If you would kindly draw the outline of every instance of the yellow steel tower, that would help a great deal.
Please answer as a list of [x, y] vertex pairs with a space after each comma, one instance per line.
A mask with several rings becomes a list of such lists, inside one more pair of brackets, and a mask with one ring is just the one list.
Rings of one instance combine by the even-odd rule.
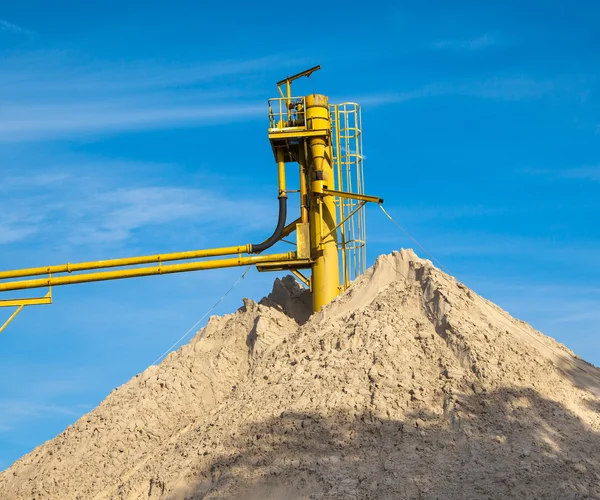
[[[0, 292], [49, 287], [44, 297], [0, 300], [0, 306], [17, 308], [0, 329], [0, 333], [25, 306], [52, 303], [52, 287], [63, 285], [248, 265], [255, 265], [259, 271], [289, 270], [313, 292], [313, 311], [318, 311], [338, 295], [350, 282], [364, 271], [365, 229], [364, 206], [367, 202], [383, 203], [382, 199], [364, 194], [362, 164], [360, 108], [355, 102], [331, 106], [326, 95], [313, 94], [302, 97], [291, 97], [291, 85], [294, 80], [309, 75], [321, 68], [317, 66], [278, 82], [280, 96], [269, 100], [269, 126], [268, 135], [277, 165], [278, 181], [279, 216], [275, 231], [267, 240], [257, 244], [246, 244], [228, 247], [40, 267], [0, 272]], [[299, 175], [299, 217], [286, 226], [288, 191], [286, 185], [286, 166], [297, 162]], [[294, 232], [296, 233], [295, 251], [257, 256]], [[302, 273], [306, 268], [312, 271], [310, 278]], [[166, 264], [175, 261], [192, 261]]]
[[335, 200], [333, 196], [323, 196], [325, 191], [329, 186], [334, 187], [334, 174], [332, 162], [331, 127], [328, 100], [327, 96], [316, 94], [306, 96], [306, 114], [307, 130], [316, 130], [323, 131], [322, 135], [314, 136], [308, 139], [310, 158], [309, 176], [311, 189], [310, 223], [311, 231], [312, 285], [314, 310], [317, 311], [338, 295], [340, 291], [337, 234], [336, 230], [337, 224]]

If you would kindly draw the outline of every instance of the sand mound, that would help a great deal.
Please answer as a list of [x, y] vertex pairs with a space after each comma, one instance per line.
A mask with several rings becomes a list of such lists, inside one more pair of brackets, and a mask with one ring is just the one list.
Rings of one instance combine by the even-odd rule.
[[308, 318], [307, 299], [288, 279], [276, 282], [273, 293], [259, 304], [247, 300], [236, 313], [212, 320], [190, 343], [113, 392], [98, 408], [0, 474], [0, 497], [13, 499], [262, 498], [426, 499], [539, 498], [600, 498], [600, 398], [600, 371], [578, 358], [568, 349], [514, 318], [407, 250], [384, 256], [344, 294], [318, 314]]

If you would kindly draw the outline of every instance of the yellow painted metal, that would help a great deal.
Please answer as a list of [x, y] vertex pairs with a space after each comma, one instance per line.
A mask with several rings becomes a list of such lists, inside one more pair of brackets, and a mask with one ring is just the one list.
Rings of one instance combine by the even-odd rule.
[[2, 326], [1, 328], [0, 326], [0, 332], [1, 334], [4, 330], [14, 319], [21, 311], [25, 306], [24, 304], [21, 304]]
[[[340, 291], [339, 264], [337, 242], [337, 235], [334, 229], [337, 224], [335, 201], [334, 196], [315, 196], [315, 189], [319, 190], [329, 185], [334, 186], [334, 173], [331, 161], [330, 148], [331, 126], [328, 99], [325, 95], [313, 94], [305, 97], [306, 109], [306, 121], [308, 130], [326, 130], [330, 132], [320, 136], [308, 138], [310, 186], [313, 192], [309, 213], [309, 220], [311, 231], [311, 255], [314, 261], [312, 268], [313, 310], [318, 311], [336, 297]], [[321, 237], [325, 234], [330, 234], [325, 238]]]
[[310, 228], [308, 223], [299, 223], [296, 227], [296, 250], [298, 258], [310, 258], [311, 254], [310, 239]]
[[304, 147], [300, 147], [298, 153], [299, 168], [300, 182], [299, 180], [300, 188], [300, 203], [301, 219], [302, 223], [308, 224], [308, 196], [307, 179], [306, 152]]
[[302, 283], [308, 288], [310, 288], [310, 280], [299, 271], [295, 269], [291, 269], [292, 274]]
[[257, 263], [256, 267], [259, 272], [272, 271], [288, 271], [302, 269], [311, 269], [313, 261], [309, 259], [292, 259], [294, 260], [261, 263]]
[[383, 199], [375, 196], [365, 195], [363, 194], [351, 193], [323, 188], [322, 194], [361, 201], [368, 202], [372, 202], [380, 204], [384, 203]]
[[10, 316], [0, 328], [0, 333], [2, 333], [5, 329], [26, 306], [50, 304], [52, 303], [52, 289], [50, 288], [48, 292], [44, 297], [26, 298], [0, 300], [0, 307], [18, 307], [11, 316]]
[[[344, 204], [342, 200], [337, 200], [337, 204], [339, 212], [339, 218], [342, 222], [338, 224], [340, 231], [340, 238], [341, 257], [342, 261], [341, 265], [342, 281], [341, 279], [344, 291], [349, 285], [349, 276], [347, 262], [346, 236], [345, 231]], [[334, 162], [337, 169], [337, 174], [336, 178], [337, 182], [333, 184], [333, 189], [341, 191], [343, 190], [343, 177], [339, 151], [341, 151], [339, 122], [340, 124], [340, 115], [338, 105], [333, 105], [332, 107], [335, 129], [335, 150], [338, 155], [334, 155]]]
[[[296, 231], [296, 251], [271, 255], [241, 255], [252, 253], [252, 244], [237, 246], [41, 267], [0, 272], [0, 292], [45, 287], [50, 286], [50, 291], [45, 297], [5, 300], [0, 302], [0, 307], [14, 306], [18, 308], [2, 327], [0, 332], [28, 305], [48, 304], [52, 302], [51, 287], [72, 284], [249, 265], [255, 265], [259, 271], [290, 271], [313, 292], [313, 308], [316, 312], [336, 297], [363, 268], [366, 241], [363, 205], [368, 202], [382, 203], [383, 199], [363, 194], [362, 141], [360, 106], [354, 103], [330, 105], [327, 96], [319, 94], [297, 97], [291, 96], [291, 84], [296, 79], [309, 76], [321, 66], [316, 66], [276, 83], [281, 97], [269, 100], [269, 126], [268, 135], [277, 164], [279, 197], [295, 192], [300, 192], [300, 217], [285, 227], [280, 237], [281, 240]], [[299, 190], [287, 191], [285, 164], [292, 162], [299, 163]], [[229, 256], [233, 257], [164, 265], [167, 262]], [[312, 275], [310, 279], [299, 271], [312, 268]], [[158, 264], [148, 267], [132, 267], [146, 264]], [[24, 278], [48, 275], [34, 280]]]
[[329, 106], [332, 118], [333, 153], [334, 169], [337, 175], [336, 184], [329, 193], [335, 195], [340, 219], [344, 221], [338, 228], [339, 242], [339, 248], [342, 260], [341, 273], [343, 277], [343, 289], [347, 288], [349, 284], [366, 270], [366, 214], [363, 206], [365, 201], [376, 202], [383, 202], [374, 197], [360, 196], [364, 194], [364, 158], [362, 152], [362, 121], [360, 104], [349, 102]]
[[267, 263], [284, 264], [295, 259], [295, 252], [288, 252], [279, 254], [241, 257], [222, 259], [217, 259], [199, 262], [165, 265], [121, 270], [56, 277], [41, 278], [37, 279], [0, 283], [0, 292], [38, 288], [49, 286], [57, 286], [138, 277], [221, 268], [243, 266], [261, 263]]
[[0, 307], [18, 307], [14, 312], [6, 321], [0, 328], [0, 333], [2, 333], [5, 329], [26, 306], [37, 305], [52, 304], [52, 288], [48, 292], [44, 297], [28, 298], [24, 298], [4, 300], [0, 300]]
[[[362, 201], [356, 208], [342, 219], [336, 226], [332, 231], [332, 232], [342, 228], [345, 223], [361, 209], [362, 209], [366, 202]], [[328, 236], [330, 235], [328, 234], [322, 237], [324, 238]], [[342, 256], [344, 255], [342, 252]]]
[[23, 269], [11, 271], [0, 271], [0, 280], [12, 278], [17, 278], [47, 274], [68, 273], [98, 269], [155, 263], [156, 262], [164, 262], [212, 257], [238, 254], [251, 252], [250, 244], [249, 245], [237, 246], [200, 250], [143, 256], [117, 259], [94, 261], [42, 267]]
[[43, 305], [52, 303], [52, 294], [51, 289], [44, 297], [32, 298], [25, 298], [4, 300], [0, 300], [0, 307], [22, 306], [35, 305]]
[[288, 236], [293, 232], [296, 230], [297, 225], [301, 222], [301, 218], [298, 218], [284, 228], [283, 232], [281, 237], [284, 238]]
[[[291, 88], [291, 83], [295, 80], [304, 77], [310, 77], [312, 73], [321, 69], [321, 65], [317, 65], [306, 70], [296, 74], [292, 76], [289, 76], [282, 80], [277, 82], [277, 86], [282, 97], [290, 98]], [[286, 94], [285, 97], [282, 91], [281, 87], [285, 84], [286, 86]]]
[[284, 131], [274, 131], [269, 133], [269, 139], [288, 139], [292, 137], [319, 137], [325, 135], [330, 131], [326, 130], [307, 130], [299, 127], [294, 129], [288, 129]]

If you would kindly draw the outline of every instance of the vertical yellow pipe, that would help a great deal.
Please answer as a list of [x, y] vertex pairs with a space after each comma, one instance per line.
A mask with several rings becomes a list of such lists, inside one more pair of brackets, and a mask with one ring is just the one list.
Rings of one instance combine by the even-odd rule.
[[304, 145], [302, 142], [299, 151], [300, 180], [300, 204], [301, 222], [306, 224], [309, 220], [308, 211], [307, 195], [307, 177], [306, 156], [304, 150]]
[[309, 217], [311, 232], [311, 255], [314, 261], [312, 268], [313, 308], [315, 313], [331, 301], [340, 293], [339, 264], [336, 230], [337, 220], [334, 196], [318, 196], [325, 186], [334, 188], [334, 174], [330, 152], [331, 124], [328, 100], [327, 96], [316, 94], [306, 96], [306, 111], [307, 129], [312, 130], [324, 130], [323, 136], [309, 137], [308, 142], [310, 151], [309, 172], [309, 178], [311, 189], [311, 200], [309, 212]]

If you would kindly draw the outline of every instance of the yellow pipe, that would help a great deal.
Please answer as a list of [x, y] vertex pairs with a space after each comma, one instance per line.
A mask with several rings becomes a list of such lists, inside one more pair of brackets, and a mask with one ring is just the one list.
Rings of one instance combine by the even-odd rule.
[[[307, 129], [312, 130], [325, 130], [323, 135], [310, 137], [308, 141], [310, 152], [309, 174], [311, 186], [311, 198], [309, 216], [311, 235], [311, 256], [314, 261], [312, 268], [313, 309], [316, 313], [325, 305], [332, 301], [340, 292], [339, 260], [337, 244], [337, 235], [335, 229], [337, 222], [335, 200], [334, 196], [323, 196], [318, 193], [323, 191], [324, 187], [334, 187], [334, 172], [331, 163], [331, 152], [330, 135], [331, 127], [329, 106], [327, 95], [313, 94], [305, 97]], [[323, 234], [327, 235], [324, 239]]]
[[32, 268], [10, 271], [4, 271], [0, 272], [0, 279], [14, 278], [40, 275], [47, 274], [68, 273], [96, 269], [153, 263], [154, 262], [163, 262], [230, 255], [250, 252], [250, 245], [239, 246], [171, 253], [116, 259], [87, 262]]
[[308, 223], [309, 219], [308, 215], [307, 190], [307, 178], [306, 155], [303, 147], [299, 147], [299, 152], [300, 178], [300, 206], [301, 216], [300, 218], [302, 223]]
[[163, 265], [141, 268], [66, 276], [58, 277], [52, 277], [4, 283], [0, 283], [0, 292], [18, 290], [92, 282], [174, 273], [231, 267], [250, 265], [259, 263], [294, 260], [295, 256], [294, 252], [261, 256], [253, 256], [211, 260], [203, 262], [197, 262], [181, 264]]

